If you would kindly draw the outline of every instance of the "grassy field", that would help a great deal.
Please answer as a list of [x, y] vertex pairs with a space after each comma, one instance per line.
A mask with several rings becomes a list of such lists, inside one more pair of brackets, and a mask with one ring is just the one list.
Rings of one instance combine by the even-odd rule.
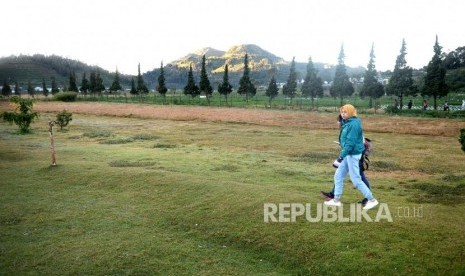
[[[310, 221], [300, 215], [295, 222], [264, 222], [264, 204], [309, 204], [314, 208], [323, 201], [319, 191], [331, 189], [334, 170], [330, 165], [338, 153], [335, 113], [193, 107], [168, 107], [103, 103], [40, 103], [36, 106], [42, 117], [33, 124], [33, 134], [18, 136], [16, 127], [0, 122], [0, 275], [62, 275], [75, 274], [98, 275], [339, 275], [405, 275], [416, 274], [463, 275], [465, 271], [465, 154], [459, 149], [458, 130], [465, 127], [465, 122], [456, 120], [390, 117], [377, 115], [362, 117], [368, 137], [375, 141], [371, 169], [367, 172], [375, 197], [389, 209], [393, 221], [368, 222]], [[64, 108], [73, 112], [73, 120], [67, 130], [55, 132], [57, 167], [50, 166], [50, 144], [47, 121]], [[351, 216], [349, 206], [362, 198], [348, 181], [343, 198], [345, 217]], [[367, 212], [373, 219], [380, 209], [376, 208]], [[2, 103], [0, 111], [9, 107]]]

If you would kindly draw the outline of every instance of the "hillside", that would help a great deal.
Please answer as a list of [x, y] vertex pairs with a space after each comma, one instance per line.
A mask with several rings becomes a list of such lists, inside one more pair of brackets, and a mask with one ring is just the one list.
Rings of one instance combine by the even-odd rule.
[[[23, 91], [27, 89], [28, 80], [35, 87], [42, 87], [42, 81], [44, 80], [49, 88], [51, 84], [51, 78], [54, 77], [58, 86], [63, 87], [69, 85], [69, 76], [70, 72], [75, 72], [78, 84], [81, 82], [84, 72], [88, 80], [91, 72], [99, 73], [107, 87], [111, 84], [114, 78], [114, 72], [110, 72], [100, 67], [88, 65], [80, 61], [61, 57], [56, 55], [48, 56], [38, 54], [31, 56], [23, 55], [0, 58], [0, 81], [8, 80], [12, 85], [16, 80]], [[120, 75], [120, 80], [122, 85], [126, 86], [130, 86], [130, 76]]]

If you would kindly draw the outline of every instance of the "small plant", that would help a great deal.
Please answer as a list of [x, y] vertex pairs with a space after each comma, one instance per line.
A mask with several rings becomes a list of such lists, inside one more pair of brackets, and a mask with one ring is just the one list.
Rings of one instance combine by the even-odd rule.
[[461, 144], [461, 148], [465, 153], [465, 129], [461, 129], [460, 132], [459, 140]]
[[4, 121], [8, 121], [10, 124], [15, 123], [20, 129], [20, 134], [25, 134], [30, 132], [29, 128], [34, 119], [38, 118], [39, 114], [32, 111], [33, 105], [33, 100], [19, 97], [14, 95], [9, 101], [15, 105], [15, 111], [11, 112], [4, 112], [0, 114], [0, 118], [3, 118]]
[[60, 126], [60, 130], [61, 130], [68, 125], [71, 120], [72, 122], [72, 113], [70, 113], [65, 110], [64, 110], [56, 115], [56, 119], [55, 123]]

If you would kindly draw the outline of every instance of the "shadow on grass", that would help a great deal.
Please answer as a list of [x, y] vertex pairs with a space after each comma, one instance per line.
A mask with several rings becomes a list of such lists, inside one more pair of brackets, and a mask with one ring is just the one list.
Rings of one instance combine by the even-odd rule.
[[417, 183], [410, 186], [410, 189], [415, 190], [415, 195], [411, 197], [410, 201], [417, 203], [428, 203], [450, 205], [454, 205], [459, 204], [465, 202], [465, 183], [461, 183], [454, 186], [426, 183]]

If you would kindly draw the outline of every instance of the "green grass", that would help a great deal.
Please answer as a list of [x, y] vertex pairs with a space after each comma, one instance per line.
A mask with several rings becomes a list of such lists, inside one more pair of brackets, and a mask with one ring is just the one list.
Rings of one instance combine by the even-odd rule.
[[[339, 152], [333, 141], [338, 134], [334, 131], [212, 122], [151, 120], [73, 114], [73, 121], [66, 132], [55, 131], [57, 167], [50, 166], [49, 139], [45, 116], [33, 124], [33, 134], [17, 136], [15, 127], [3, 123], [0, 131], [0, 275], [45, 275], [88, 274], [95, 275], [283, 275], [418, 274], [463, 275], [465, 271], [465, 173], [463, 169], [465, 157], [456, 138], [382, 133], [365, 133], [375, 142], [371, 168], [367, 173], [372, 183], [374, 193], [380, 202], [388, 204], [394, 222], [369, 223], [309, 222], [300, 216], [295, 223], [263, 223], [263, 203], [322, 203], [319, 191], [331, 189], [334, 170], [330, 165]], [[342, 200], [346, 204], [358, 201], [361, 195], [347, 184]], [[419, 209], [421, 216], [413, 216]]]

